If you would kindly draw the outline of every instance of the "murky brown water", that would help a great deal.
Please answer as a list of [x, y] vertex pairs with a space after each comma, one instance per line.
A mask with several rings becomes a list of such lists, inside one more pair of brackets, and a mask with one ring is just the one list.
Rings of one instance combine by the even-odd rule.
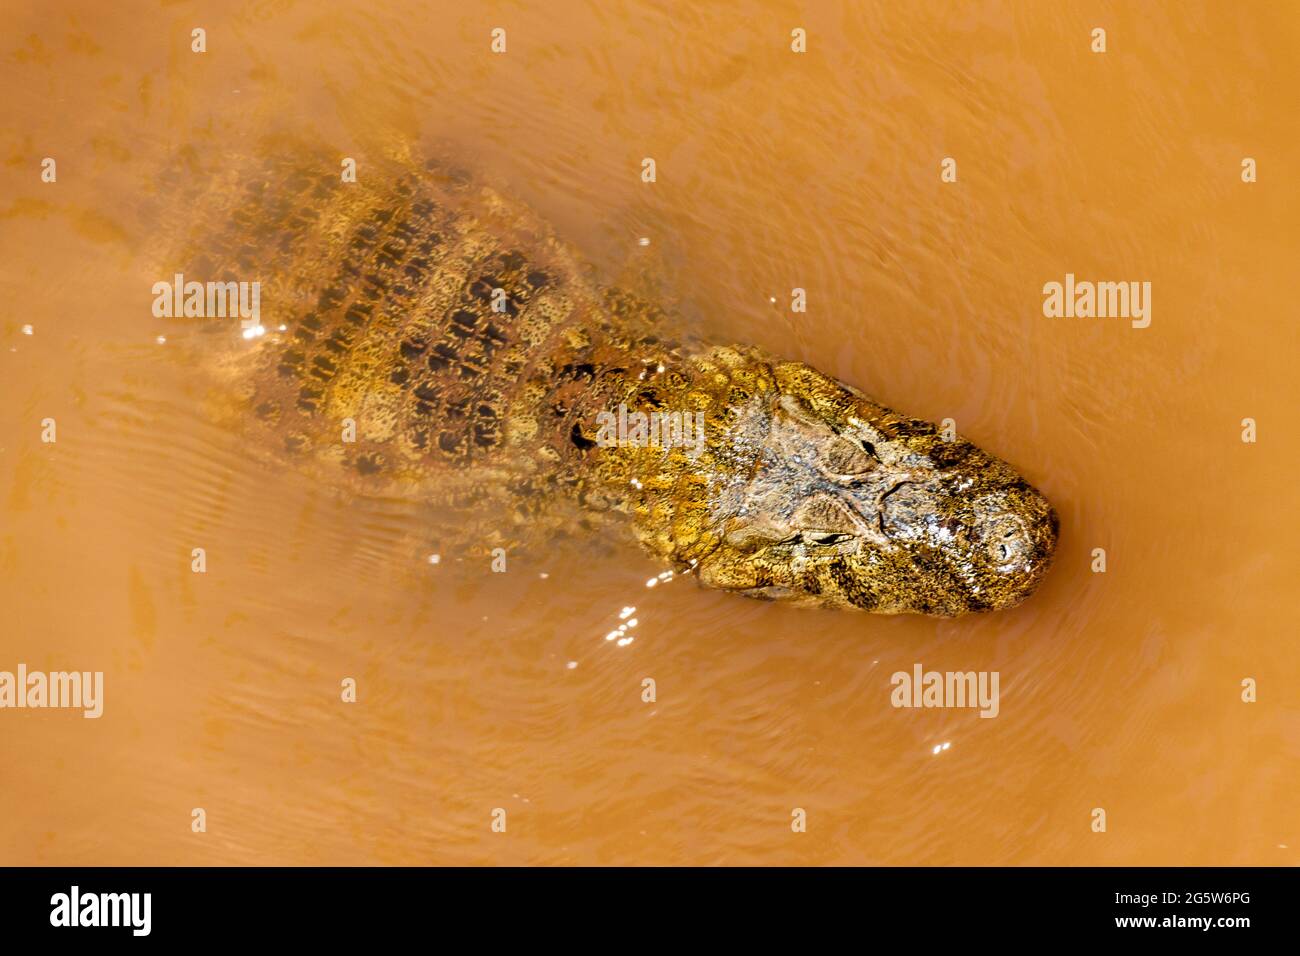
[[[1296, 308], [1299, 18], [1283, 4], [1092, 4], [739, 4], [729, 13], [659, 4], [262, 3], [214, 12], [184, 3], [42, 5], [9, 4], [0, 18], [0, 223], [0, 669], [103, 670], [104, 717], [54, 710], [0, 710], [0, 863], [283, 863], [1290, 864], [1300, 859], [1300, 657], [1296, 650]], [[753, 343], [814, 365], [922, 418], [953, 418], [964, 435], [1019, 466], [1059, 507], [1064, 532], [1057, 566], [1038, 595], [1013, 612], [948, 621], [795, 610], [700, 590], [688, 579], [646, 589], [658, 568], [634, 551], [522, 556], [502, 575], [451, 554], [429, 567], [439, 537], [408, 504], [352, 500], [260, 463], [202, 412], [203, 381], [159, 335], [133, 214], [161, 162], [182, 146], [220, 152], [234, 130], [306, 133], [360, 155], [381, 135], [455, 144], [497, 185], [529, 202], [606, 275], [651, 256], [690, 319], [716, 339]], [[919, 662], [928, 669], [1000, 672], [1000, 714], [892, 708], [889, 675]], [[1065, 277], [1151, 282], [1151, 323], [1043, 316], [1042, 286]], [[631, 644], [605, 641], [627, 606], [638, 621]], [[507, 54], [489, 53], [492, 27], [508, 29]], [[808, 289], [808, 313], [788, 311], [792, 287]], [[640, 182], [642, 156], [658, 160], [658, 183]], [[790, 52], [791, 28], [808, 30], [808, 53]], [[207, 29], [208, 53], [189, 52], [193, 27]], [[358, 703], [339, 701], [341, 679], [358, 680]], [[207, 549], [207, 574], [190, 572], [191, 548]], [[1095, 26], [1107, 28], [1108, 53], [1089, 52]], [[958, 182], [940, 182], [942, 158], [957, 159]], [[44, 156], [57, 158], [57, 183], [40, 182]], [[1242, 183], [1242, 158], [1258, 161], [1258, 183]], [[807, 811], [807, 833], [791, 832], [792, 809]], [[57, 421], [57, 443], [40, 442], [44, 418]], [[194, 807], [207, 811], [207, 833], [191, 832]], [[1240, 440], [1245, 417], [1258, 422], [1258, 442]], [[491, 832], [493, 808], [507, 811], [507, 832]], [[1243, 679], [1257, 681], [1258, 702], [1242, 702]], [[642, 702], [642, 679], [657, 681], [657, 701]]]

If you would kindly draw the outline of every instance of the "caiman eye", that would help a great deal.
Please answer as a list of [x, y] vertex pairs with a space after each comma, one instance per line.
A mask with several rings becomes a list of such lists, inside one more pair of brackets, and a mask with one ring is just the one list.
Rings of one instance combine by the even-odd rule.
[[852, 539], [853, 535], [848, 533], [815, 531], [804, 531], [798, 536], [803, 542], [816, 545], [834, 545]]
[[834, 476], [858, 476], [874, 470], [879, 464], [874, 447], [870, 442], [859, 442], [837, 434], [826, 446], [820, 458], [820, 464], [824, 472]]

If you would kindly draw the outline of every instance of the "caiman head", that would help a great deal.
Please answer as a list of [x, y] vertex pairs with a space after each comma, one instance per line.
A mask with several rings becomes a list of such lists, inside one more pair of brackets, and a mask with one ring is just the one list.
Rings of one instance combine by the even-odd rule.
[[1059, 522], [1049, 502], [1011, 467], [968, 442], [943, 436], [934, 424], [902, 416], [800, 363], [766, 364], [763, 386], [742, 389], [743, 402], [732, 401], [709, 434], [710, 458], [706, 509], [699, 516], [710, 531], [696, 543], [695, 569], [702, 584], [755, 597], [812, 606], [948, 616], [1015, 606], [1034, 591], [1052, 560]]

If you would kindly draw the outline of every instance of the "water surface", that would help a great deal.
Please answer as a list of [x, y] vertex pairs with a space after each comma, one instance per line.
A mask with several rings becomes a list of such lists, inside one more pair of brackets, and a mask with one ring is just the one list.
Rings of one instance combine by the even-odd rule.
[[[9, 3], [0, 17], [0, 264], [0, 668], [104, 670], [107, 701], [99, 721], [63, 711], [0, 711], [0, 862], [12, 864], [667, 864], [1293, 864], [1299, 847], [1300, 667], [1295, 647], [1296, 475], [1297, 18], [1277, 4], [737, 4], [689, 10], [670, 3], [158, 3], [77, 3]], [[941, 421], [1018, 467], [1057, 504], [1063, 528], [1058, 564], [1039, 593], [1016, 611], [947, 621], [801, 611], [704, 591], [685, 578], [647, 589], [659, 568], [628, 547], [521, 554], [503, 575], [441, 546], [416, 502], [352, 500], [264, 463], [204, 413], [205, 382], [151, 315], [150, 233], [141, 216], [163, 164], [188, 149], [210, 157], [267, 133], [310, 136], [360, 159], [392, 136], [470, 158], [486, 180], [529, 203], [605, 277], [653, 269], [688, 322], [715, 340], [751, 343], [816, 366], [913, 415]], [[914, 666], [1000, 673], [1000, 714], [892, 708], [889, 675]], [[1043, 317], [1042, 286], [1065, 277], [1152, 283], [1152, 323]], [[632, 606], [632, 642], [605, 640]], [[358, 680], [358, 703], [339, 701], [342, 678]], [[208, 572], [191, 573], [191, 548], [207, 549]], [[789, 311], [793, 287], [807, 289], [808, 312]], [[44, 156], [57, 158], [58, 182], [40, 182]], [[207, 29], [207, 53], [190, 52], [192, 28]], [[1242, 158], [1258, 161], [1258, 183], [1241, 182]], [[807, 30], [808, 53], [790, 52], [793, 28]], [[495, 26], [507, 29], [507, 53], [489, 51]], [[1107, 29], [1108, 52], [1089, 51], [1096, 26]], [[1242, 418], [1258, 422], [1258, 442], [1241, 442]], [[57, 420], [57, 443], [39, 441], [44, 418]], [[645, 156], [657, 160], [658, 182], [640, 181]], [[206, 809], [207, 833], [190, 831], [194, 807]], [[940, 181], [944, 157], [957, 160], [957, 182]], [[507, 833], [491, 832], [493, 809], [507, 811]], [[807, 833], [791, 832], [793, 809], [807, 811]], [[1241, 701], [1243, 679], [1257, 681], [1258, 702]], [[1092, 832], [1093, 808], [1107, 811], [1107, 832]]]

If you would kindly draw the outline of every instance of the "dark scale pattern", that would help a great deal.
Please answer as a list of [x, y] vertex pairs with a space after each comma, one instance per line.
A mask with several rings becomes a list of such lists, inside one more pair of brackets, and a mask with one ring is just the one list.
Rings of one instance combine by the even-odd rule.
[[[223, 162], [206, 171], [191, 164], [171, 182], [195, 206], [194, 227], [169, 238], [163, 266], [197, 280], [261, 281], [262, 338], [241, 339], [237, 319], [207, 318], [199, 324], [228, 342], [209, 360], [229, 382], [239, 403], [229, 410], [250, 432], [270, 433], [256, 444], [320, 466], [367, 492], [388, 493], [420, 485], [432, 499], [502, 506], [518, 520], [537, 519], [556, 495], [579, 484], [586, 445], [571, 441], [581, 419], [588, 421], [598, 370], [644, 367], [622, 358], [630, 314], [611, 324], [604, 295], [590, 288], [566, 250], [529, 214], [457, 170], [393, 159], [360, 163], [358, 183], [340, 182], [338, 156], [281, 144], [254, 158]], [[480, 480], [477, 465], [507, 476], [489, 486]], [[619, 297], [620, 309], [634, 310], [635, 302]]]

